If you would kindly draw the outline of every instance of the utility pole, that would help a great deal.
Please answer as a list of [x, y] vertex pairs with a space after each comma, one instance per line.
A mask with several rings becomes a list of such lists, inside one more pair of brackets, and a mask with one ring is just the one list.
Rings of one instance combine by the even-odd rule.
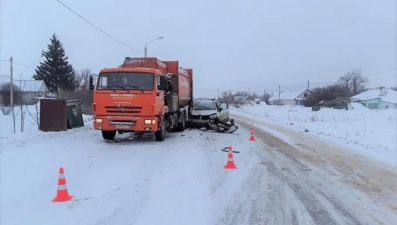
[[219, 89], [217, 89], [218, 100], [217, 98], [218, 102], [219, 100]]
[[307, 88], [309, 91], [309, 82], [308, 80]]
[[[23, 111], [22, 113], [23, 109], [22, 100], [22, 96], [20, 93], [19, 97], [20, 95], [20, 108], [21, 124], [21, 134], [23, 131], [23, 125], [24, 127], [23, 120]], [[21, 91], [22, 89], [22, 75], [20, 75], [20, 79], [19, 81], [20, 85], [19, 86]]]
[[280, 104], [280, 98], [281, 90], [280, 92], [281, 88], [279, 84], [279, 99], [278, 103]]
[[13, 130], [15, 134], [15, 120], [14, 107], [13, 86], [13, 59], [14, 58], [10, 57], [10, 77], [11, 81], [10, 88], [10, 102], [13, 118]]

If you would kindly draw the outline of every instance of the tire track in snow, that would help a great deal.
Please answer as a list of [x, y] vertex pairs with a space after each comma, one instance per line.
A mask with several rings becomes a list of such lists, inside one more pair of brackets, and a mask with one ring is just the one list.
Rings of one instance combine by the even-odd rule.
[[[277, 188], [266, 194], [273, 195], [270, 200], [265, 209], [272, 213], [265, 213], [267, 219], [265, 224], [296, 224], [294, 222], [306, 224], [389, 224], [396, 220], [396, 215], [392, 210], [394, 204], [390, 205], [389, 211], [383, 211], [382, 207], [368, 197], [368, 192], [362, 193], [360, 189], [356, 190], [339, 181], [341, 177], [329, 170], [329, 166], [334, 166], [333, 162], [328, 160], [309, 148], [309, 153], [305, 150], [297, 148], [280, 140], [265, 132], [257, 129], [256, 134], [257, 139], [261, 139], [274, 148], [266, 148], [266, 151], [258, 152], [259, 157], [268, 158], [267, 166], [270, 177], [274, 177], [273, 182], [280, 183]], [[276, 215], [282, 211], [288, 211], [288, 207], [274, 207], [278, 202], [272, 198], [283, 199], [283, 194], [279, 191], [284, 187], [288, 188], [284, 194], [292, 193], [296, 199], [294, 206], [289, 209], [297, 209], [291, 211], [291, 221], [280, 219], [281, 217]], [[353, 179], [363, 179], [361, 174], [351, 173]], [[250, 126], [247, 122], [240, 122], [247, 128]], [[252, 224], [257, 224], [254, 222], [260, 220], [253, 220]], [[259, 209], [253, 216], [258, 215]], [[375, 210], [379, 214], [372, 214]], [[379, 197], [383, 198], [381, 194], [376, 196]], [[311, 145], [308, 141], [305, 145]], [[272, 216], [275, 220], [269, 220]], [[310, 216], [309, 220], [306, 215]], [[272, 207], [277, 209], [268, 208]]]

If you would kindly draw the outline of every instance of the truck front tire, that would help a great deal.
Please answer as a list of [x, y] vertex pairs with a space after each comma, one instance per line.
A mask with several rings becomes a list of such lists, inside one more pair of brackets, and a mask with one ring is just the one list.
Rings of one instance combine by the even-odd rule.
[[105, 140], [113, 140], [116, 134], [116, 131], [106, 131], [102, 130], [102, 135]]
[[166, 124], [165, 119], [163, 119], [162, 124], [160, 130], [160, 131], [155, 132], [155, 137], [156, 141], [163, 141], [165, 140], [166, 130]]

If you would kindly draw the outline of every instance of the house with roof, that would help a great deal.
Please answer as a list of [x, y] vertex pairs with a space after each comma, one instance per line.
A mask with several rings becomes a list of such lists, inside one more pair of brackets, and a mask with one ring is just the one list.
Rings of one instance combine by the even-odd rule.
[[373, 89], [371, 89], [354, 96], [353, 95], [350, 99], [351, 102], [356, 102], [360, 103], [366, 107], [372, 109], [380, 109], [397, 108], [397, 92], [392, 89], [387, 89], [383, 87], [379, 88]]
[[277, 93], [272, 97], [268, 100], [271, 105], [305, 105], [305, 103], [310, 93], [310, 90], [306, 89], [301, 89], [299, 90], [285, 91], [278, 93]]
[[235, 103], [241, 105], [253, 105], [255, 102], [255, 98], [253, 96], [249, 95], [245, 96], [241, 95], [235, 95], [233, 100], [234, 100]]
[[[44, 81], [42, 80], [14, 80], [14, 85], [19, 89], [14, 91], [20, 91], [20, 96], [22, 104], [34, 104], [38, 102], [38, 98], [41, 97], [46, 97], [49, 92], [47, 87]], [[4, 85], [6, 84], [10, 84], [9, 80], [3, 80], [0, 80], [0, 92]]]

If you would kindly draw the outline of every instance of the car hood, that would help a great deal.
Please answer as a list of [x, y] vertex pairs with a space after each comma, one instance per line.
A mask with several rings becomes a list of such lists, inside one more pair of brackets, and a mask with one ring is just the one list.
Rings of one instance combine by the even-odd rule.
[[191, 113], [191, 115], [202, 115], [204, 116], [214, 114], [218, 112], [215, 110], [192, 110]]

